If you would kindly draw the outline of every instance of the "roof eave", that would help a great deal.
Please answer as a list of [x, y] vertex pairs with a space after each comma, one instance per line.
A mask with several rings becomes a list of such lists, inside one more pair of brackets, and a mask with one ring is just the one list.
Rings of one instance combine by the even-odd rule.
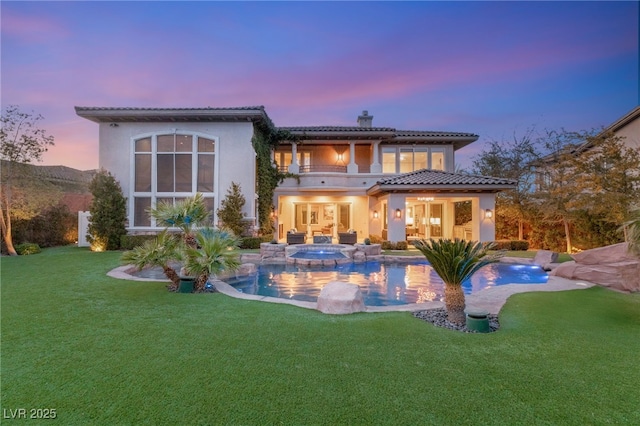
[[376, 184], [367, 190], [367, 195], [376, 196], [384, 193], [411, 192], [453, 193], [493, 193], [516, 188], [516, 184], [502, 184], [480, 185], [438, 185], [384, 184]]
[[75, 106], [76, 115], [97, 123], [126, 122], [140, 122], [205, 121], [260, 121], [266, 119], [267, 115], [263, 108], [256, 108], [236, 109], [232, 108], [212, 109], [205, 108], [199, 109], [142, 109], [108, 108], [102, 109], [82, 107]]

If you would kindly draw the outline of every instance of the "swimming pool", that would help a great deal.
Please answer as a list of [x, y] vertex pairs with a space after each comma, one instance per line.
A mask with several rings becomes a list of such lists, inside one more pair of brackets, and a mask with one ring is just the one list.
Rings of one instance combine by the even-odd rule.
[[[386, 306], [444, 300], [444, 284], [425, 260], [412, 263], [393, 264], [376, 262], [352, 263], [330, 267], [306, 267], [287, 265], [259, 265], [257, 274], [239, 279], [225, 280], [239, 291], [250, 294], [305, 301], [315, 302], [323, 286], [332, 281], [346, 281], [356, 284], [360, 287], [366, 306]], [[540, 266], [504, 263], [496, 263], [484, 267], [469, 280], [462, 285], [466, 295], [487, 288], [507, 284], [545, 284], [549, 276]]]

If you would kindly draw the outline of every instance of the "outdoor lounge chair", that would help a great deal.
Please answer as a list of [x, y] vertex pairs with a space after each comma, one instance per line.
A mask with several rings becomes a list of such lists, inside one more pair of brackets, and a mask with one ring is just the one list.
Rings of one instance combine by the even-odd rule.
[[345, 244], [354, 245], [357, 241], [357, 233], [354, 231], [350, 231], [352, 232], [340, 233], [339, 231], [338, 236], [339, 244]]
[[287, 244], [293, 245], [294, 244], [304, 244], [306, 241], [306, 233], [304, 232], [298, 232], [295, 228], [287, 232]]

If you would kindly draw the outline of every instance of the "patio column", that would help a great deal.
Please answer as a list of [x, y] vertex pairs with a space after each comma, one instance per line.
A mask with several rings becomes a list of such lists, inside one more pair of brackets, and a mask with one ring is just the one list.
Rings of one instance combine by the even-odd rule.
[[352, 174], [357, 174], [358, 172], [358, 166], [355, 162], [355, 143], [352, 141], [349, 142], [350, 157], [350, 161], [348, 165], [347, 166], [347, 173]]
[[472, 239], [476, 241], [485, 242], [495, 241], [495, 194], [479, 194], [478, 197], [474, 197], [472, 200]]
[[288, 169], [290, 173], [299, 173], [300, 169], [297, 156], [297, 145], [296, 143], [292, 143], [292, 156], [291, 165], [289, 165]]
[[[406, 241], [406, 228], [405, 224], [406, 218], [406, 207], [405, 203], [406, 199], [406, 194], [390, 194], [388, 200], [387, 216], [388, 232], [387, 239], [392, 242]], [[400, 217], [397, 217], [397, 212], [399, 209]]]
[[382, 167], [379, 161], [379, 146], [380, 142], [378, 141], [373, 143], [373, 161], [370, 168], [370, 172], [373, 173], [381, 173], [382, 171]]

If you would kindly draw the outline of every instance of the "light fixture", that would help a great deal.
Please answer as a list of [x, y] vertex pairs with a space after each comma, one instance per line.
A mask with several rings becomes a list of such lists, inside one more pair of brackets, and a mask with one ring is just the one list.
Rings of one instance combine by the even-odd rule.
[[376, 219], [378, 218], [378, 212], [379, 211], [375, 210], [373, 212], [373, 218]]
[[429, 202], [434, 201], [434, 197], [418, 197], [417, 200], [420, 201]]
[[485, 212], [485, 218], [487, 219], [491, 219], [493, 216], [493, 211], [490, 209], [486, 209]]
[[120, 126], [116, 123], [110, 123], [109, 126], [112, 127], [117, 127]]
[[399, 219], [400, 218], [402, 217], [402, 212], [398, 207], [395, 211], [395, 217]]

